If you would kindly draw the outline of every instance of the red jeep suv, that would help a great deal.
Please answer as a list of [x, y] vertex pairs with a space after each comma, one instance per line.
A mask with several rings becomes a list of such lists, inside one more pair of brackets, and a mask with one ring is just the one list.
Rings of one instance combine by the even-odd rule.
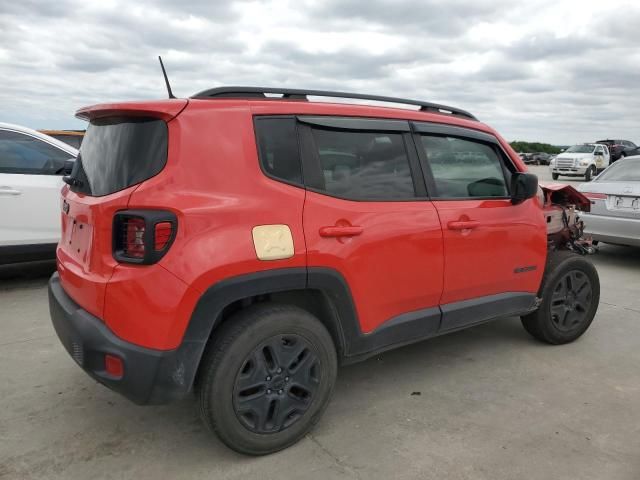
[[[329, 401], [339, 364], [359, 361], [382, 351], [506, 316], [520, 316], [528, 333], [552, 345], [573, 341], [588, 329], [599, 303], [599, 280], [593, 265], [579, 254], [589, 252], [575, 208], [589, 209], [589, 201], [570, 187], [555, 185], [543, 189], [504, 139], [469, 113], [456, 108], [412, 100], [335, 92], [234, 87], [206, 90], [190, 98], [99, 105], [80, 109], [77, 116], [90, 122], [75, 166], [62, 191], [62, 237], [57, 249], [58, 270], [49, 283], [50, 312], [58, 337], [75, 361], [94, 379], [139, 404], [168, 402], [196, 391], [203, 420], [231, 449], [250, 454], [267, 454], [295, 443], [318, 421]], [[418, 106], [414, 109], [310, 101], [309, 96], [344, 97]]]

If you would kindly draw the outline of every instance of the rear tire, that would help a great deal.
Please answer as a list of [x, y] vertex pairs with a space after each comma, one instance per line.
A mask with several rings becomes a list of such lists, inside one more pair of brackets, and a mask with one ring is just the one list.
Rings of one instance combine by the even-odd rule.
[[569, 251], [550, 252], [540, 290], [538, 295], [542, 300], [538, 309], [534, 312], [522, 317], [522, 324], [526, 331], [538, 340], [555, 345], [568, 343], [577, 339], [588, 329], [592, 322], [598, 307], [600, 294], [600, 287], [598, 274], [593, 264], [584, 257]]
[[559, 174], [557, 173], [552, 173], [552, 178], [553, 180], [557, 180], [559, 178]]
[[307, 311], [294, 306], [267, 305], [251, 307], [228, 319], [219, 330], [214, 333], [215, 340], [204, 357], [198, 389], [200, 411], [203, 421], [230, 448], [243, 454], [262, 455], [278, 451], [295, 443], [303, 437], [319, 419], [327, 406], [334, 386], [337, 370], [337, 354], [332, 338], [322, 323]]

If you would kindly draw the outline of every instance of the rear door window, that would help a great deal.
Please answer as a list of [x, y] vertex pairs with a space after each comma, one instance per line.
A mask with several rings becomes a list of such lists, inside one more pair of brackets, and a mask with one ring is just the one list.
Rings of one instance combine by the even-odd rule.
[[167, 161], [168, 133], [166, 124], [162, 119], [142, 117], [111, 117], [92, 120], [88, 127], [71, 177], [79, 181], [71, 188], [75, 191], [92, 196], [104, 196], [127, 188], [157, 175], [164, 167]]
[[499, 155], [493, 147], [482, 142], [474, 140], [442, 135], [420, 135], [421, 145], [425, 152], [435, 185], [435, 192], [430, 192], [433, 197], [448, 198], [474, 198], [509, 197], [508, 183], [510, 179], [510, 173], [505, 167]]
[[341, 130], [325, 128], [311, 127], [311, 152], [320, 172], [314, 188], [332, 196], [353, 200], [366, 201], [390, 201], [411, 200], [417, 197], [406, 145], [403, 134], [396, 132]]
[[11, 174], [27, 174], [50, 175], [62, 174], [64, 161], [72, 159], [73, 155], [36, 138], [17, 132], [6, 130], [0, 130], [0, 173]]

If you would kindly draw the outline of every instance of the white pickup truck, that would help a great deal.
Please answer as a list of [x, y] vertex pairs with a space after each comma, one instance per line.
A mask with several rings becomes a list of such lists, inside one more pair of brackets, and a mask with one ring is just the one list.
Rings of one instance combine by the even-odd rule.
[[610, 153], [607, 145], [597, 144], [581, 144], [570, 147], [550, 162], [550, 168], [554, 181], [561, 175], [566, 176], [584, 176], [585, 180], [589, 181], [608, 166], [610, 162]]

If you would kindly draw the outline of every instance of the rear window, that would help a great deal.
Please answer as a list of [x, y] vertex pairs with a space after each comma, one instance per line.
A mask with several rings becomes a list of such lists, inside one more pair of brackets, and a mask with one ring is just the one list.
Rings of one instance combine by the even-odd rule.
[[607, 169], [597, 178], [597, 182], [615, 182], [617, 181], [634, 182], [640, 181], [640, 160], [633, 159], [621, 162], [617, 162]]
[[90, 121], [72, 175], [78, 182], [71, 188], [74, 191], [92, 196], [103, 196], [122, 190], [152, 177], [159, 173], [165, 166], [167, 158], [168, 136], [166, 123], [161, 119], [142, 117], [110, 117]]

